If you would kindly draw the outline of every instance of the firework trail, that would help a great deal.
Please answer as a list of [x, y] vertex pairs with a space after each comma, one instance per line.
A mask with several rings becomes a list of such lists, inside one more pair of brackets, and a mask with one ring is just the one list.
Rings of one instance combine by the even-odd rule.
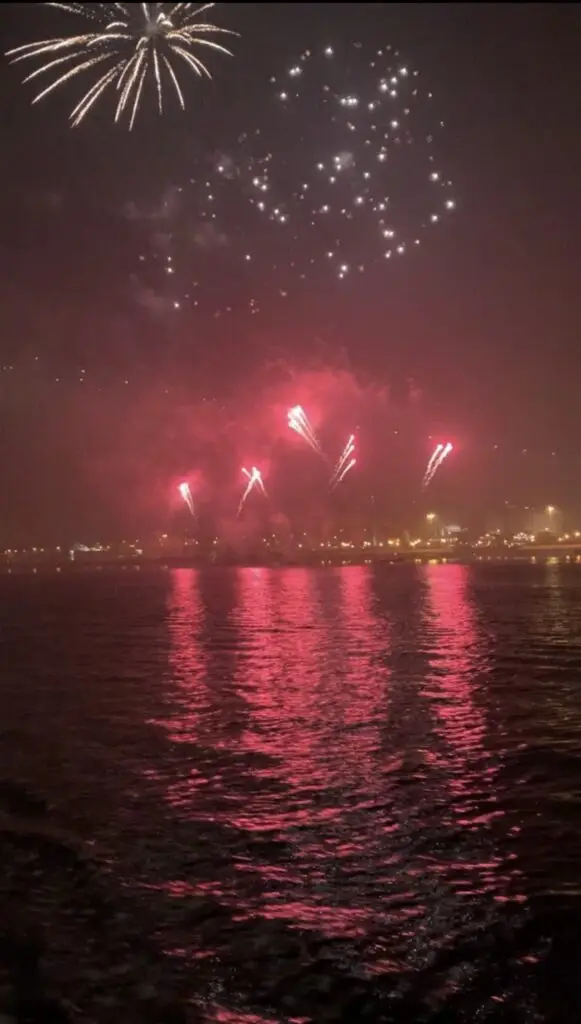
[[335, 487], [339, 485], [350, 471], [356, 464], [356, 458], [351, 458], [349, 462], [345, 465], [337, 479], [334, 486]]
[[349, 470], [355, 465], [356, 461], [353, 457], [355, 450], [355, 436], [351, 434], [334, 468], [330, 481], [331, 489], [333, 489], [342, 481]]
[[193, 3], [49, 3], [45, 5], [81, 17], [86, 23], [80, 32], [22, 45], [7, 52], [12, 64], [35, 59], [40, 65], [23, 80], [32, 81], [52, 71], [53, 80], [35, 96], [33, 103], [37, 103], [56, 89], [81, 73], [98, 69], [96, 78], [70, 113], [72, 126], [78, 126], [104, 93], [111, 89], [116, 93], [115, 122], [127, 114], [131, 130], [140, 107], [146, 85], [151, 80], [155, 88], [159, 113], [163, 113], [165, 94], [169, 86], [183, 108], [187, 105], [176, 72], [176, 66], [180, 61], [197, 76], [211, 78], [211, 73], [199, 54], [202, 46], [229, 56], [230, 51], [208, 36], [233, 32], [199, 19], [201, 15], [214, 7], [215, 3], [205, 3], [200, 6]]
[[424, 477], [423, 484], [424, 489], [426, 489], [443, 463], [453, 450], [453, 445], [449, 442], [445, 445], [438, 445], [429, 461]]
[[288, 425], [290, 429], [294, 431], [305, 440], [308, 445], [318, 454], [324, 457], [319, 441], [302, 406], [298, 405], [289, 410], [288, 415]]
[[453, 446], [451, 443], [447, 443], [440, 454], [433, 468], [432, 473], [430, 479], [432, 479], [443, 463], [447, 458], [453, 450]]
[[243, 466], [242, 472], [248, 480], [247, 484], [239, 504], [237, 514], [239, 516], [252, 490], [257, 486], [261, 489], [262, 493], [266, 496], [266, 489], [263, 481], [261, 472], [256, 467], [252, 467], [251, 471], [249, 471]]
[[439, 455], [445, 446], [439, 443], [432, 453], [428, 461], [422, 482], [422, 488], [426, 488], [431, 478], [433, 468]]
[[179, 485], [178, 490], [181, 497], [187, 506], [193, 518], [195, 518], [195, 511], [192, 493], [189, 485], [186, 481]]

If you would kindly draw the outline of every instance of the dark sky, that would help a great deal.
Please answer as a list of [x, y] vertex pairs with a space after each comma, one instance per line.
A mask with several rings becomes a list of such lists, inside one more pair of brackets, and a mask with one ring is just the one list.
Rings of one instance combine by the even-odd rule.
[[[148, 102], [132, 133], [112, 123], [110, 106], [103, 102], [76, 131], [68, 128], [67, 115], [78, 93], [69, 84], [32, 108], [32, 85], [22, 85], [23, 67], [0, 66], [0, 110], [4, 132], [0, 166], [2, 232], [0, 238], [0, 447], [3, 481], [0, 502], [0, 544], [154, 527], [161, 521], [164, 491], [173, 474], [192, 469], [195, 404], [202, 398], [216, 398], [232, 411], [241, 393], [257, 387], [257, 374], [268, 359], [284, 357], [299, 370], [321, 349], [378, 384], [390, 383], [395, 411], [391, 421], [409, 422], [406, 394], [410, 377], [422, 391], [422, 409], [410, 431], [410, 450], [421, 465], [418, 438], [445, 431], [460, 447], [437, 499], [459, 515], [474, 515], [475, 506], [552, 501], [579, 510], [579, 363], [581, 239], [578, 202], [581, 161], [578, 111], [581, 80], [578, 52], [581, 12], [576, 4], [219, 4], [215, 20], [242, 33], [231, 42], [236, 57], [213, 59], [214, 82], [186, 81], [187, 112], [172, 105], [162, 119]], [[452, 181], [457, 210], [418, 250], [343, 286], [315, 274], [283, 302], [274, 299], [265, 284], [266, 241], [255, 271], [220, 270], [206, 239], [183, 234], [170, 251], [179, 263], [178, 282], [200, 276], [205, 301], [170, 309], [171, 294], [147, 274], [156, 243], [168, 255], [167, 224], [152, 223], [152, 213], [224, 153], [236, 161], [247, 152], [240, 135], [264, 123], [272, 75], [281, 75], [298, 55], [326, 45], [396, 46], [409, 68], [418, 68], [446, 129], [437, 140], [438, 163]], [[2, 49], [71, 28], [61, 15], [36, 4], [5, 4], [0, 20]], [[254, 294], [262, 303], [256, 316], [236, 310]], [[273, 147], [285, 147], [284, 128], [271, 125]], [[178, 428], [191, 401], [190, 419], [181, 439]], [[153, 453], [156, 425], [164, 443]], [[147, 253], [147, 272], [142, 277], [139, 258]], [[151, 503], [142, 497], [150, 478]], [[318, 132], [315, 111], [308, 130]], [[215, 317], [222, 305], [235, 311]], [[181, 198], [173, 220], [183, 216]]]

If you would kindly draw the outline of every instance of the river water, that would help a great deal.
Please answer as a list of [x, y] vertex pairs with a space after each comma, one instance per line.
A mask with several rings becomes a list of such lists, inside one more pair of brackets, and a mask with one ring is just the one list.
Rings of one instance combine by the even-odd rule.
[[574, 566], [430, 565], [331, 569], [230, 569], [102, 572], [6, 577], [0, 580], [0, 771], [49, 796], [61, 821], [88, 839], [151, 922], [151, 932], [169, 966], [176, 961], [203, 997], [208, 1022], [315, 1021], [572, 1021], [581, 1017], [581, 569]]

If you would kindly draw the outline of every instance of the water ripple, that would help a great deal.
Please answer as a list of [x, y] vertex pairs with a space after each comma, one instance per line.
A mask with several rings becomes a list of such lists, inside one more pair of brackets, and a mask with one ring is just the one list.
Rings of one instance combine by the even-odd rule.
[[156, 933], [171, 957], [196, 966], [195, 987], [210, 1021], [428, 1020], [569, 1021], [580, 1015], [581, 997], [569, 981], [580, 936], [576, 910], [581, 893], [577, 867], [581, 846], [581, 600], [581, 573], [574, 567], [442, 566], [327, 569], [176, 570], [165, 574], [0, 581], [3, 674], [2, 767], [49, 794], [62, 813], [108, 850], [114, 868], [151, 911]]

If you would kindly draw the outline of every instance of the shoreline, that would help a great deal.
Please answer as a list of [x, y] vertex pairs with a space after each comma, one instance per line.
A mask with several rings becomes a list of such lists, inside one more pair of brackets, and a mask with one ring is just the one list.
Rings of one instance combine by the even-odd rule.
[[411, 552], [399, 552], [392, 555], [376, 554], [350, 556], [344, 553], [330, 552], [322, 556], [311, 555], [300, 558], [241, 558], [227, 557], [214, 559], [179, 557], [161, 559], [155, 558], [123, 558], [25, 562], [0, 563], [0, 576], [57, 573], [66, 575], [91, 571], [132, 570], [148, 570], [165, 572], [176, 569], [291, 569], [298, 568], [327, 569], [353, 567], [383, 568], [432, 564], [477, 565], [503, 565], [522, 566], [553, 560], [566, 564], [581, 564], [581, 548], [539, 548], [520, 549], [518, 553], [458, 551], [451, 549], [418, 550]]

